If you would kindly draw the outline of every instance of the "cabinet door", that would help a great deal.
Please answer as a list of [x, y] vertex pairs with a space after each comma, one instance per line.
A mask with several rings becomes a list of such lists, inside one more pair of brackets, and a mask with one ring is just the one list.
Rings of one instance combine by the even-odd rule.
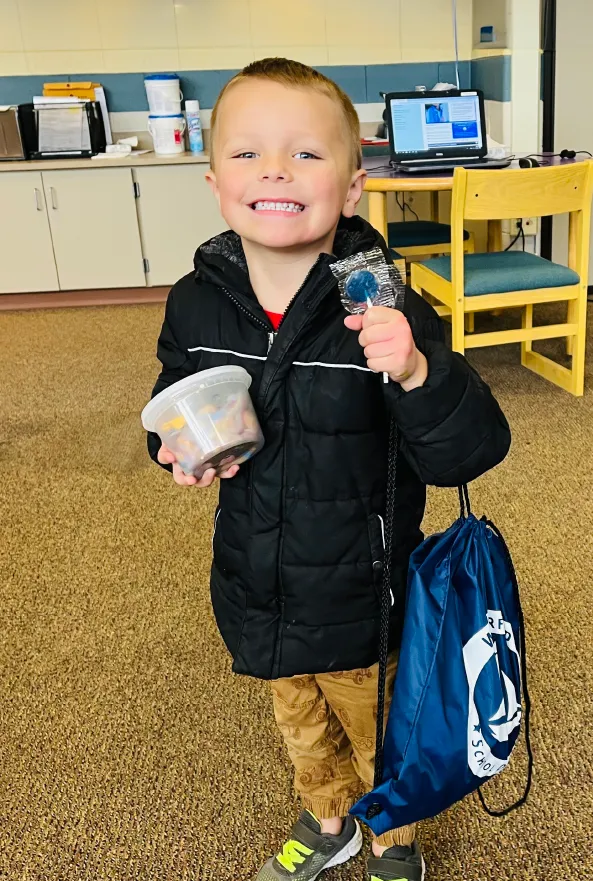
[[134, 176], [139, 188], [138, 209], [144, 256], [148, 259], [148, 284], [153, 285], [170, 285], [192, 270], [194, 253], [199, 245], [226, 229], [227, 225], [220, 214], [217, 202], [204, 178], [207, 166], [202, 164], [157, 166], [134, 169]]
[[39, 172], [1, 172], [0, 177], [0, 293], [14, 293], [58, 290], [59, 288], [41, 176]]
[[43, 179], [60, 286], [62, 290], [145, 286], [146, 282], [144, 271], [131, 170], [127, 168], [101, 169], [90, 170], [43, 171]]

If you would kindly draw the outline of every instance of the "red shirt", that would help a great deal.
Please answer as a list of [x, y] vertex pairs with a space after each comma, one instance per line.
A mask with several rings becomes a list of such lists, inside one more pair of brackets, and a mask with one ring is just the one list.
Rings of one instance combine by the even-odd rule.
[[277, 331], [284, 316], [284, 313], [277, 313], [271, 312], [267, 310], [264, 310], [271, 322], [275, 331]]

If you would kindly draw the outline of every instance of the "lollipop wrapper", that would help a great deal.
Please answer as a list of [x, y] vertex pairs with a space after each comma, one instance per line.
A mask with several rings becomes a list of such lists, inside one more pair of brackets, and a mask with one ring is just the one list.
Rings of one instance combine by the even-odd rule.
[[338, 282], [341, 301], [345, 309], [352, 314], [364, 314], [370, 305], [402, 309], [406, 287], [397, 268], [386, 261], [385, 256], [379, 246], [371, 250], [353, 255], [330, 265], [331, 270]]

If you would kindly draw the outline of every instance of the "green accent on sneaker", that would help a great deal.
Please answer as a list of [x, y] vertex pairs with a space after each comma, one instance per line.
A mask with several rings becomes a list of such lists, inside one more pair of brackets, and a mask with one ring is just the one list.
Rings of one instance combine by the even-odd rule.
[[290, 873], [294, 873], [299, 865], [304, 863], [307, 856], [311, 856], [314, 851], [296, 840], [290, 840], [284, 844], [282, 852], [277, 857], [278, 862]]
[[277, 856], [269, 859], [261, 868], [256, 877], [256, 881], [315, 881], [325, 870], [343, 864], [358, 854], [362, 846], [362, 832], [357, 822], [351, 817], [345, 818], [342, 832], [338, 835], [325, 834], [321, 832], [321, 824], [312, 812], [304, 810], [294, 825], [289, 837]]

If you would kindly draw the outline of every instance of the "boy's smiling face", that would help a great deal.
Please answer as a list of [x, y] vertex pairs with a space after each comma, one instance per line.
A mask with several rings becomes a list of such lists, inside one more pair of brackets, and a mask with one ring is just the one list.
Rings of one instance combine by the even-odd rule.
[[312, 89], [299, 87], [289, 88], [272, 81], [255, 78], [235, 84], [224, 97], [219, 109], [214, 146], [214, 169], [206, 175], [219, 203], [221, 212], [228, 225], [245, 240], [266, 248], [294, 251], [319, 243], [321, 250], [330, 250], [340, 214], [352, 217], [362, 192], [366, 172], [352, 168], [351, 136], [341, 108], [334, 100]]

